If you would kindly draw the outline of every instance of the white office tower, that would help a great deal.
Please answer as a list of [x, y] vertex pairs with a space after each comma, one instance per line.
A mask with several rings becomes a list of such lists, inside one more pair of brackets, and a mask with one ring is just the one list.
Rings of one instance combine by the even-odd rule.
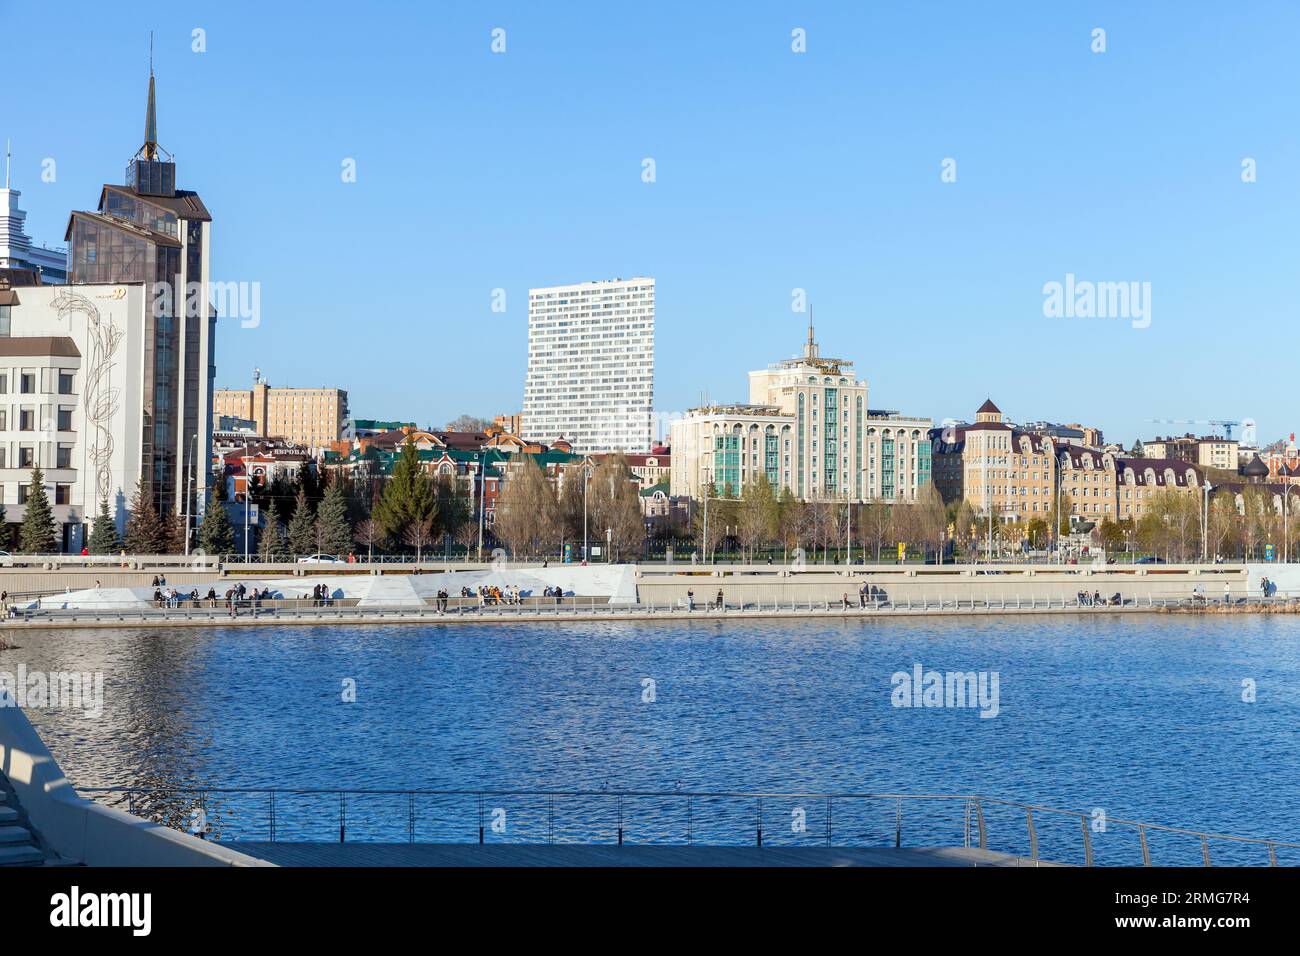
[[577, 453], [620, 451], [635, 453], [649, 451], [653, 443], [654, 313], [654, 278], [607, 280], [529, 290], [529, 359], [521, 424], [527, 439], [550, 444], [563, 435]]

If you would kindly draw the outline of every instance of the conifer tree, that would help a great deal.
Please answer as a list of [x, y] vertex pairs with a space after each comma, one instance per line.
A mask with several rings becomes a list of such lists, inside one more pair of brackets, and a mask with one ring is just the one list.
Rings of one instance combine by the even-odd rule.
[[294, 512], [288, 527], [288, 541], [290, 552], [299, 556], [312, 554], [315, 544], [315, 520], [304, 489], [300, 488], [296, 500]]
[[167, 545], [167, 530], [152, 502], [152, 495], [148, 484], [140, 481], [130, 504], [124, 544], [124, 549], [132, 554], [157, 554], [165, 552]]
[[336, 480], [328, 484], [316, 514], [317, 530], [316, 539], [322, 551], [336, 555], [344, 555], [350, 550], [353, 539], [352, 529], [347, 517], [348, 502], [342, 483]]
[[59, 547], [57, 534], [51, 506], [44, 486], [43, 472], [39, 466], [33, 470], [26, 503], [25, 515], [21, 525], [19, 547], [21, 552], [31, 554], [51, 554], [56, 552]]
[[98, 555], [114, 554], [120, 549], [121, 545], [116, 526], [116, 520], [109, 508], [108, 499], [101, 499], [99, 511], [95, 519], [88, 546], [89, 551], [93, 554]]
[[399, 538], [408, 525], [414, 522], [422, 522], [434, 517], [436, 504], [432, 484], [419, 465], [418, 451], [409, 436], [377, 503], [373, 517], [379, 522], [386, 536]]
[[206, 555], [229, 555], [234, 549], [234, 532], [227, 512], [215, 490], [210, 498], [199, 528], [199, 537], [200, 545]]

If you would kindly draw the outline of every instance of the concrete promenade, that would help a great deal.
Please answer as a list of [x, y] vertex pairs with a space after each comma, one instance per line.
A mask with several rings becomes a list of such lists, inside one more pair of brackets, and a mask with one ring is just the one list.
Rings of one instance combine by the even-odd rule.
[[1192, 607], [1174, 602], [1111, 606], [993, 600], [989, 602], [925, 603], [844, 608], [837, 604], [794, 603], [778, 606], [712, 609], [700, 604], [692, 611], [673, 605], [570, 605], [552, 608], [516, 606], [464, 606], [441, 614], [432, 606], [392, 607], [299, 607], [291, 609], [242, 609], [233, 617], [224, 607], [189, 609], [92, 609], [43, 612], [3, 622], [0, 634], [55, 629], [101, 628], [252, 627], [341, 625], [482, 624], [486, 625], [651, 622], [679, 624], [747, 620], [815, 619], [865, 623], [880, 618], [969, 617], [1147, 614]]

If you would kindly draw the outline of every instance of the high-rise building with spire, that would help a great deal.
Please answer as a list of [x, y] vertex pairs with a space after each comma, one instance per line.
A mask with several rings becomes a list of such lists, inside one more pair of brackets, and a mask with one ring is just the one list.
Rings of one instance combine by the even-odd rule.
[[904, 416], [895, 411], [869, 408], [867, 383], [857, 379], [851, 360], [822, 357], [810, 317], [803, 354], [749, 373], [749, 401], [744, 404], [713, 405], [694, 409], [672, 424], [672, 494], [697, 497], [711, 484], [715, 493], [733, 497], [762, 475], [775, 490], [787, 488], [801, 500], [910, 501], [930, 482], [930, 419]]
[[[104, 184], [96, 212], [73, 211], [67, 229], [71, 283], [147, 283], [154, 303], [145, 318], [144, 387], [140, 439], [141, 473], [161, 513], [184, 513], [187, 473], [207, 474], [206, 451], [210, 446], [215, 314], [209, 305], [208, 265], [211, 216], [196, 192], [176, 189], [176, 161], [158, 142], [155, 75], [151, 63], [143, 143], [126, 165], [126, 185]], [[194, 482], [201, 492], [206, 485], [205, 477]]]
[[69, 284], [36, 284], [33, 273], [0, 270], [0, 494], [11, 539], [23, 516], [34, 468], [41, 467], [64, 551], [79, 552], [104, 501], [122, 533], [138, 487], [147, 493], [155, 509], [169, 518], [186, 515], [196, 527], [209, 484], [213, 389], [215, 312], [209, 304], [210, 214], [196, 193], [176, 188], [176, 162], [158, 143], [156, 85], [151, 65], [143, 144], [127, 163], [125, 185], [104, 184], [95, 211], [73, 211], [67, 226]]

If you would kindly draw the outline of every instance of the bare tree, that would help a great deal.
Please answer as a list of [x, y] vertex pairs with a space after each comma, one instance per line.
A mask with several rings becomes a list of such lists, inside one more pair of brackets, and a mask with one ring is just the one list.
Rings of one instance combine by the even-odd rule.
[[354, 531], [356, 542], [367, 549], [368, 561], [373, 561], [373, 553], [375, 545], [381, 545], [384, 540], [384, 533], [378, 522], [371, 518], [367, 517], [356, 524]]
[[434, 519], [431, 517], [423, 520], [417, 519], [410, 521], [403, 531], [402, 536], [403, 543], [417, 550], [417, 564], [422, 559], [422, 549], [432, 542]]

